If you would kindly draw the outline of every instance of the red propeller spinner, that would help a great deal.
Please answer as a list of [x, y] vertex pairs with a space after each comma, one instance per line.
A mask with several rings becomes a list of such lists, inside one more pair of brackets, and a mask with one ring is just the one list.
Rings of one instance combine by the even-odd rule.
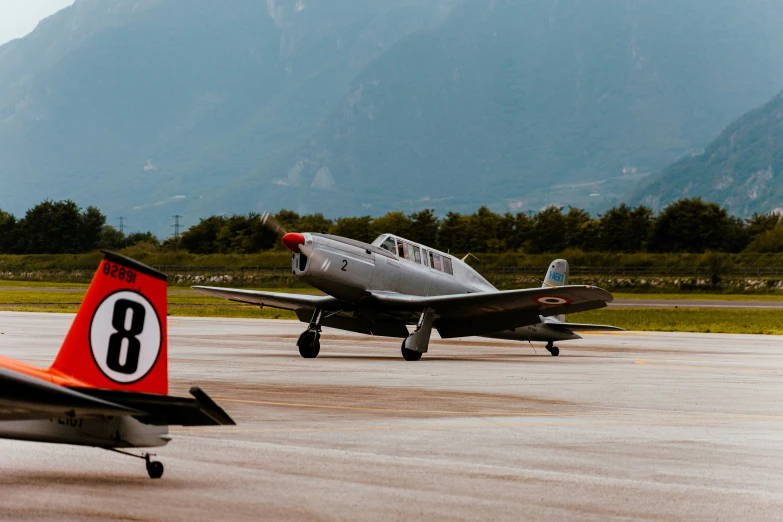
[[299, 233], [286, 233], [282, 238], [282, 242], [287, 249], [295, 253], [299, 253], [299, 246], [305, 244], [305, 239], [303, 235]]

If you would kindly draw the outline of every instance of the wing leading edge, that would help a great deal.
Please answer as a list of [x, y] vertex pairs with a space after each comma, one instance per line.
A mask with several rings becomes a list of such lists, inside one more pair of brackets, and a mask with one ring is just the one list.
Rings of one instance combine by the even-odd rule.
[[332, 296], [317, 296], [302, 294], [281, 293], [202, 286], [193, 286], [192, 288], [202, 293], [229, 300], [251, 304], [288, 310], [311, 309], [320, 308], [324, 310], [339, 310], [342, 306], [342, 302]]

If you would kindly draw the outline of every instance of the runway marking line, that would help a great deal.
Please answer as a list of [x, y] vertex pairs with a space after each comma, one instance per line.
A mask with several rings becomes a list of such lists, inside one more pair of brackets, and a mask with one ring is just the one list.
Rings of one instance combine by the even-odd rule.
[[[532, 417], [593, 417], [616, 416], [637, 416], [633, 413], [603, 412], [579, 413], [558, 413], [524, 412], [472, 411], [426, 410], [418, 410], [332, 405], [322, 405], [307, 403], [299, 403], [222, 398], [215, 397], [215, 401], [226, 402], [232, 402], [276, 406], [283, 406], [301, 408], [359, 411], [387, 412], [394, 413], [419, 413], [468, 416], [509, 416]], [[705, 415], [682, 412], [678, 413], [645, 414], [641, 416], [648, 418], [669, 418], [676, 417], [695, 419], [703, 418], [760, 419], [783, 421], [783, 416], [776, 415], [718, 413]]]
[[[277, 433], [343, 431], [391, 431], [437, 429], [441, 430], [458, 429], [477, 429], [519, 427], [569, 427], [595, 425], [647, 425], [652, 426], [683, 425], [695, 419], [682, 419], [670, 421], [636, 421], [632, 420], [602, 421], [592, 421], [573, 423], [534, 422], [466, 424], [460, 425], [417, 425], [395, 426], [353, 427], [291, 428], [226, 429], [204, 429], [182, 430], [171, 430], [171, 433], [184, 434], [218, 434], [247, 433]], [[747, 419], [732, 419], [704, 418], [703, 425], [744, 423]], [[751, 422], [781, 423], [783, 419], [757, 419]]]
[[322, 405], [307, 403], [298, 403], [271, 401], [265, 401], [238, 399], [220, 398], [216, 397], [215, 401], [255, 404], [261, 405], [280, 406], [303, 408], [340, 410], [357, 411], [392, 412], [397, 413], [416, 413], [439, 414], [465, 415], [558, 415], [556, 414], [534, 414], [526, 412], [497, 412], [491, 411], [487, 412], [475, 411], [424, 410], [399, 409], [387, 408], [378, 408], [351, 406], [333, 405]]

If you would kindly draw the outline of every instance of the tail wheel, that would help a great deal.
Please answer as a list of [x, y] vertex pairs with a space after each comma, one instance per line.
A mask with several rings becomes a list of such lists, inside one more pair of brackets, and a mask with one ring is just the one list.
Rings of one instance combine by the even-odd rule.
[[303, 358], [316, 358], [320, 351], [320, 341], [319, 343], [320, 334], [316, 331], [308, 330], [301, 334], [297, 343], [300, 354]]
[[403, 355], [404, 360], [409, 361], [416, 361], [420, 360], [422, 356], [422, 352], [419, 352], [405, 348], [405, 343], [404, 340], [401, 349], [402, 357]]
[[[146, 454], [142, 457], [136, 457], [139, 458], [144, 458], [146, 465], [146, 469], [150, 478], [154, 479], [158, 479], [162, 477], [164, 470], [164, 465], [160, 462], [151, 460], [151, 454]], [[136, 456], [117, 450], [112, 450], [119, 453], [132, 456]]]

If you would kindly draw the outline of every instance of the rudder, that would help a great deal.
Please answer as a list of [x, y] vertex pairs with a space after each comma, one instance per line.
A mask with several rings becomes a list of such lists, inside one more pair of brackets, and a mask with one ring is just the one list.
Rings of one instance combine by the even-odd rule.
[[569, 270], [568, 262], [563, 259], [555, 259], [550, 265], [542, 287], [560, 287], [568, 284]]
[[97, 271], [50, 371], [59, 372], [73, 377], [92, 387], [148, 393], [168, 394], [167, 349], [167, 307], [166, 276], [150, 267], [119, 254], [104, 251], [105, 256]]
[[[568, 284], [569, 270], [568, 262], [563, 259], [555, 259], [550, 265], [543, 283], [542, 287], [560, 287]], [[559, 315], [555, 318], [561, 322], [565, 320], [565, 315]]]

